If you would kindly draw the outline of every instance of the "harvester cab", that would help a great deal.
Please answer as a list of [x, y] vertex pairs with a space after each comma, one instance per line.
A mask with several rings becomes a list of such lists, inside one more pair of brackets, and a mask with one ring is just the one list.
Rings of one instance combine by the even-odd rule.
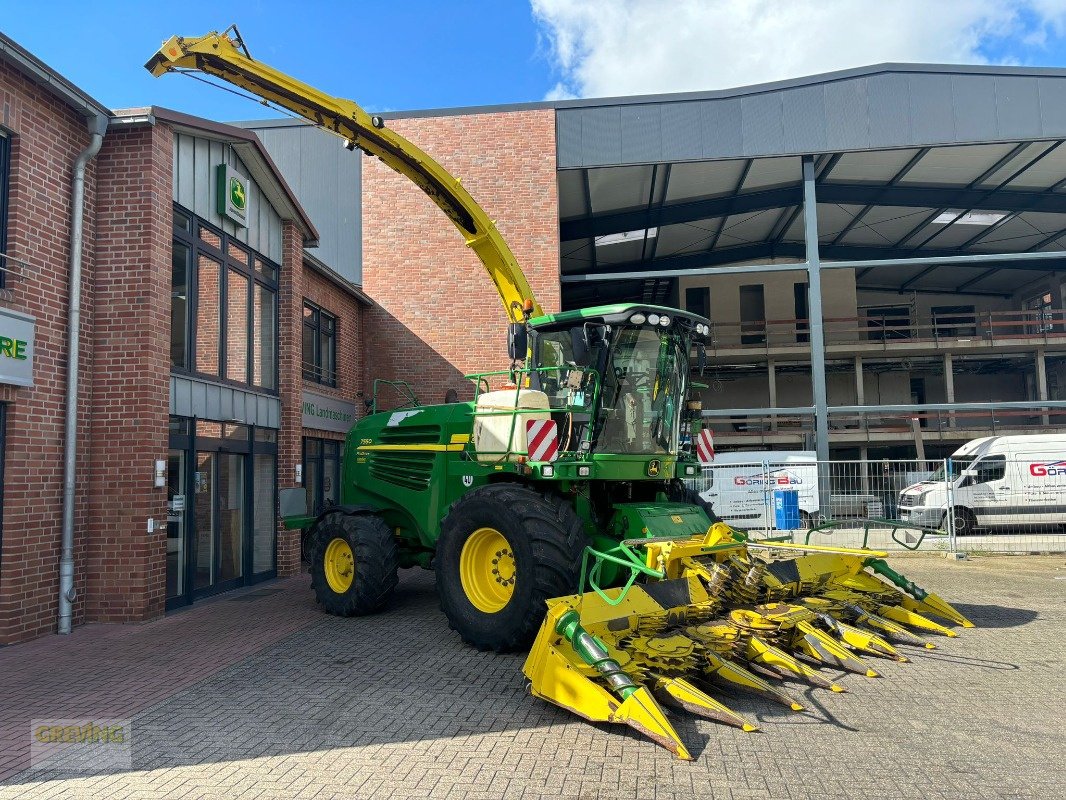
[[346, 438], [339, 503], [316, 514], [292, 513], [284, 524], [307, 531], [315, 597], [329, 612], [350, 617], [382, 609], [396, 586], [398, 567], [434, 568], [442, 609], [452, 627], [473, 647], [500, 652], [533, 646], [523, 668], [534, 694], [592, 720], [626, 723], [684, 758], [688, 753], [659, 703], [748, 730], [756, 726], [712, 697], [714, 686], [738, 687], [800, 711], [802, 707], [776, 683], [785, 678], [838, 692], [844, 688], [816, 668], [877, 676], [865, 657], [906, 661], [898, 646], [932, 647], [921, 636], [956, 634], [948, 625], [971, 625], [953, 606], [894, 571], [877, 551], [813, 546], [769, 539], [757, 541], [717, 520], [709, 506], [685, 482], [701, 469], [689, 443], [701, 441], [699, 401], [689, 397], [694, 353], [702, 372], [709, 322], [683, 311], [638, 303], [545, 314], [496, 225], [458, 180], [427, 154], [351, 101], [329, 96], [252, 58], [234, 27], [222, 33], [168, 39], [145, 66], [153, 75], [194, 70], [222, 79], [340, 136], [347, 147], [375, 157], [419, 186], [447, 217], [479, 258], [497, 289], [508, 320], [509, 369], [472, 374], [473, 399], [426, 406], [413, 401], [383, 412], [376, 397]]

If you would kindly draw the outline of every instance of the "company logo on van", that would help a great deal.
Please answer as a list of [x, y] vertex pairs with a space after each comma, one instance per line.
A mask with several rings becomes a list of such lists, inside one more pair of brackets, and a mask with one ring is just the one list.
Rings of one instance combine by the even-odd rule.
[[758, 473], [747, 476], [734, 476], [734, 485], [739, 486], [794, 486], [803, 484], [802, 478], [794, 473], [784, 470], [767, 473]]
[[1042, 477], [1066, 475], [1066, 461], [1057, 461], [1052, 463], [1040, 464], [1035, 463], [1029, 465], [1030, 474], [1037, 477]]

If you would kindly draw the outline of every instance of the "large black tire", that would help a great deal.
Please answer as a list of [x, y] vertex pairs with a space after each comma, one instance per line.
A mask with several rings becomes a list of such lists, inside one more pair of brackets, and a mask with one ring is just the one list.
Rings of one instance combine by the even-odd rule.
[[[492, 484], [470, 492], [453, 504], [442, 524], [435, 564], [440, 605], [452, 629], [458, 632], [464, 641], [480, 650], [504, 652], [527, 648], [545, 617], [547, 599], [577, 592], [582, 554], [587, 542], [582, 522], [568, 503], [560, 497], [517, 484]], [[499, 610], [489, 612], [478, 608], [472, 600], [462, 579], [461, 562], [464, 548], [475, 532], [492, 528], [505, 538], [513, 561], [513, 573], [509, 562], [503, 580], [512, 593]], [[501, 577], [493, 565], [485, 580]]]
[[[378, 611], [385, 605], [398, 582], [399, 553], [395, 536], [382, 519], [374, 514], [350, 515], [335, 513], [325, 517], [311, 533], [310, 552], [312, 586], [317, 600], [330, 614], [341, 616], [365, 615]], [[338, 539], [346, 543], [353, 557], [353, 572], [350, 584], [346, 590], [339, 591], [331, 585], [326, 573], [326, 556], [331, 544]]]
[[713, 504], [706, 500], [694, 489], [675, 478], [667, 487], [667, 495], [670, 500], [698, 506], [706, 513], [712, 524], [723, 520], [714, 511]]

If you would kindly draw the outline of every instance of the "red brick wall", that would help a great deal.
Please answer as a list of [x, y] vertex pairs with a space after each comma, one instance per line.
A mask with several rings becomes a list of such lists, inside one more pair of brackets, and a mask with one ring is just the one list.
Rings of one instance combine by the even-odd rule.
[[[462, 379], [464, 373], [507, 368], [506, 325], [508, 319], [488, 274], [445, 214], [416, 186], [375, 159], [363, 159], [363, 288], [379, 306], [368, 313], [365, 328], [368, 359], [367, 378], [403, 379], [412, 383], [422, 403], [442, 402], [447, 389], [456, 388], [464, 398], [471, 395], [471, 383]], [[393, 120], [387, 124], [430, 154], [457, 177], [489, 214], [512, 249], [544, 310], [559, 310], [558, 215], [554, 110]]]
[[[360, 414], [363, 404], [357, 393], [363, 392], [366, 380], [363, 315], [365, 311], [364, 306], [351, 294], [305, 266], [303, 278], [303, 297], [336, 318], [336, 352], [337, 386], [333, 388], [311, 381], [304, 382], [303, 387], [309, 391], [355, 403]], [[343, 440], [344, 434], [307, 428], [304, 435]]]
[[[171, 234], [172, 228], [172, 131], [163, 125], [109, 131], [97, 160], [98, 202], [94, 276], [93, 336], [86, 343], [93, 355], [91, 415], [84, 421], [90, 432], [90, 465], [80, 476], [89, 487], [87, 545], [75, 569], [85, 577], [85, 589], [80, 605], [88, 622], [129, 622], [163, 614], [165, 597], [166, 523], [166, 488], [154, 488], [154, 461], [168, 457]], [[148, 518], [160, 521], [156, 532], [147, 534]]]
[[[0, 123], [13, 135], [8, 253], [33, 265], [8, 278], [1, 300], [4, 306], [36, 316], [35, 387], [29, 388], [2, 387], [0, 398], [11, 402], [8, 409], [2, 554], [0, 558], [0, 644], [28, 639], [55, 628], [60, 547], [64, 395], [66, 382], [69, 241], [71, 208], [71, 167], [77, 155], [90, 142], [83, 117], [9, 66], [0, 63]], [[94, 247], [93, 233], [96, 201], [95, 165], [90, 165], [87, 178], [84, 259], [84, 309], [91, 309], [93, 302], [92, 272]], [[77, 531], [84, 532], [88, 485], [79, 485]], [[82, 375], [91, 376], [92, 347], [82, 348]], [[81, 385], [80, 408], [86, 412], [92, 384], [87, 379]], [[87, 467], [87, 429], [83, 429], [79, 474]], [[92, 314], [82, 314], [82, 336], [91, 335]], [[84, 559], [84, 540], [79, 536], [75, 558]], [[84, 572], [78, 572], [77, 590], [84, 594]], [[81, 603], [75, 605], [75, 622], [84, 617]]]
[[[302, 237], [293, 222], [285, 222], [283, 230], [283, 258], [279, 280], [279, 317], [280, 333], [278, 362], [281, 409], [281, 426], [278, 436], [278, 490], [295, 487], [295, 465], [300, 463], [302, 431], [301, 398], [301, 344], [304, 272], [302, 264]], [[300, 568], [300, 532], [284, 530], [279, 521], [277, 551], [277, 575], [284, 576], [295, 574]]]

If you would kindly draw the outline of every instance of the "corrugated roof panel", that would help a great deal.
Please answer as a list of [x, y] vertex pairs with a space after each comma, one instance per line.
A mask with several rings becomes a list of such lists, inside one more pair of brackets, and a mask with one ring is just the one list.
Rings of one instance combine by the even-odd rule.
[[671, 167], [670, 178], [667, 194], [667, 202], [671, 203], [730, 194], [734, 189], [746, 163], [745, 159], [721, 162], [701, 161], [675, 164]]
[[746, 192], [799, 183], [802, 179], [801, 168], [801, 159], [794, 157], [783, 157], [779, 158], [768, 158], [758, 159], [753, 162], [742, 187], [742, 191]]
[[1001, 136], [1020, 139], [1037, 138], [1042, 136], [1039, 98], [1037, 85], [1034, 80], [1016, 76], [996, 76], [995, 82], [998, 129]]
[[917, 152], [917, 149], [894, 149], [844, 154], [832, 171], [828, 179], [830, 183], [888, 183], [906, 165]]
[[631, 242], [627, 241], [608, 245], [597, 246], [595, 250], [596, 264], [602, 266], [636, 261], [641, 258], [643, 249], [643, 239], [637, 239]]
[[651, 166], [629, 166], [589, 170], [589, 183], [593, 214], [599, 214], [627, 209], [646, 207], [649, 200], [653, 170]]
[[971, 183], [1013, 149], [1014, 143], [1000, 144], [955, 146], [932, 149], [907, 175], [899, 185], [957, 186], [962, 187]]
[[825, 91], [823, 85], [798, 88], [782, 93], [782, 109], [784, 150], [790, 152], [804, 151], [809, 152], [822, 152], [828, 147], [827, 125]]
[[874, 75], [866, 79], [870, 105], [870, 145], [874, 147], [904, 147], [914, 144], [910, 122], [910, 93], [908, 76], [897, 74]]
[[708, 249], [721, 220], [707, 220], [702, 222], [665, 226], [659, 229], [656, 250], [656, 257], [660, 258], [696, 250], [704, 250]]
[[775, 209], [731, 216], [727, 219], [719, 238], [716, 249], [763, 241], [768, 237], [780, 211]]
[[580, 165], [613, 164], [621, 164], [621, 136], [620, 119], [621, 115], [619, 107], [601, 107], [597, 108], [580, 109], [579, 113], [582, 121], [582, 135], [581, 139], [583, 155]]
[[584, 184], [584, 170], [561, 170], [557, 172], [559, 207], [559, 215], [561, 219], [569, 219], [585, 215], [589, 213], [586, 202]]

